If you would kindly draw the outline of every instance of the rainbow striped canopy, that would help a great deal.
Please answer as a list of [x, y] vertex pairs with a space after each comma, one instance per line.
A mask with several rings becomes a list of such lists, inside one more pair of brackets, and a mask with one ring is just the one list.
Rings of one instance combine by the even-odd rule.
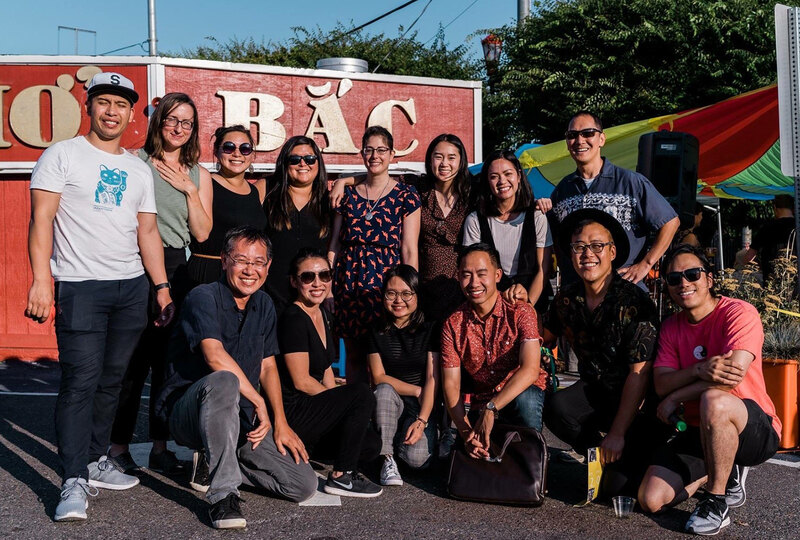
[[[637, 164], [638, 142], [641, 135], [660, 130], [687, 132], [697, 137], [700, 145], [698, 180], [698, 194], [713, 197], [763, 200], [770, 199], [776, 195], [794, 193], [794, 180], [782, 174], [780, 167], [780, 153], [777, 86], [773, 85], [725, 100], [716, 104], [675, 114], [638, 121], [606, 129], [606, 144], [602, 153], [618, 166], [634, 170]], [[548, 197], [561, 178], [575, 170], [575, 165], [568, 153], [564, 140], [545, 145], [525, 145], [516, 152], [538, 197]]]

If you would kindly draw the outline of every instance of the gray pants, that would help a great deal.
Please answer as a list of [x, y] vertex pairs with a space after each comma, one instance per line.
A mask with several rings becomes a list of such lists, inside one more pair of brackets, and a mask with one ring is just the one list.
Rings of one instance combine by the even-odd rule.
[[288, 452], [286, 456], [279, 453], [274, 442], [272, 429], [256, 449], [240, 434], [239, 404], [240, 396], [238, 379], [233, 373], [226, 371], [217, 371], [195, 382], [174, 405], [169, 420], [170, 431], [177, 443], [196, 450], [205, 450], [210, 474], [210, 486], [206, 496], [213, 505], [231, 493], [239, 494], [238, 487], [242, 482], [242, 475], [255, 487], [263, 489], [273, 495], [296, 502], [308, 499], [316, 490], [318, 482], [315, 473], [309, 464], [296, 464]]
[[394, 455], [396, 451], [397, 457], [414, 469], [421, 469], [428, 465], [433, 454], [436, 441], [437, 416], [434, 410], [420, 440], [411, 446], [403, 443], [408, 428], [420, 413], [420, 406], [417, 398], [399, 395], [390, 384], [382, 383], [377, 386], [374, 392], [376, 399], [375, 415], [377, 428], [381, 436], [382, 444], [381, 455]]

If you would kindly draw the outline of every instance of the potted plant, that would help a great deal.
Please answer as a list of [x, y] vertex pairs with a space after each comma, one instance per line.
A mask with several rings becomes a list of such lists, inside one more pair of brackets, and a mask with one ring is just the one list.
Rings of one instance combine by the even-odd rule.
[[759, 283], [760, 274], [752, 263], [740, 272], [726, 271], [718, 279], [720, 293], [744, 300], [754, 305], [760, 313], [764, 329], [763, 371], [767, 391], [776, 407], [776, 411], [782, 423], [781, 448], [796, 448], [800, 443], [800, 424], [798, 420], [798, 384], [800, 364], [800, 312], [796, 291], [796, 257], [780, 258], [774, 261], [774, 277], [764, 284]]

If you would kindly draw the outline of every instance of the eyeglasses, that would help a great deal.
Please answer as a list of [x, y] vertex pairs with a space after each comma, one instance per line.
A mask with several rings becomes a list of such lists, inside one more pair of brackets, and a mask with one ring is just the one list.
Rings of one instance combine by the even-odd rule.
[[379, 147], [375, 148], [371, 147], [366, 147], [362, 149], [362, 154], [365, 156], [369, 156], [373, 154], [377, 154], [378, 156], [382, 156], [389, 152], [391, 149], [387, 147]]
[[332, 274], [330, 270], [324, 270], [320, 272], [307, 271], [299, 273], [297, 277], [303, 284], [308, 285], [314, 282], [317, 276], [321, 282], [326, 283], [330, 282], [332, 279]]
[[[230, 141], [225, 141], [227, 142], [223, 142], [220, 148], [223, 153], [228, 154], [233, 154], [237, 148], [236, 144]], [[241, 155], [246, 156], [250, 155], [254, 151], [253, 146], [249, 143], [243, 143], [238, 146], [239, 151]]]
[[699, 280], [705, 269], [701, 267], [695, 267], [697, 268], [692, 268], [681, 271], [670, 272], [665, 275], [665, 280], [669, 286], [679, 286], [682, 282], [682, 278], [684, 278], [689, 282], [695, 282]]
[[416, 293], [407, 290], [400, 292], [393, 290], [387, 290], [384, 294], [384, 298], [390, 301], [394, 301], [398, 296], [405, 302], [411, 301], [414, 297]]
[[251, 261], [244, 257], [239, 256], [235, 257], [228, 256], [235, 266], [239, 268], [244, 268], [251, 265], [257, 270], [262, 270], [267, 267], [268, 261], [261, 259], [256, 259], [255, 261]]
[[163, 121], [163, 125], [167, 127], [176, 127], [179, 123], [182, 128], [189, 131], [193, 130], [194, 122], [190, 120], [180, 120], [173, 116], [167, 116]]
[[585, 139], [590, 139], [594, 137], [598, 133], [602, 133], [602, 130], [595, 128], [586, 128], [588, 129], [576, 130], [569, 130], [565, 132], [565, 136], [567, 140], [573, 140], [577, 139], [579, 135]]
[[606, 246], [614, 245], [614, 241], [609, 242], [601, 242], [583, 243], [581, 242], [571, 243], [570, 246], [572, 253], [577, 254], [581, 254], [585, 253], [588, 248], [591, 252], [597, 254], [601, 253]]
[[317, 161], [317, 155], [289, 155], [287, 160], [290, 165], [294, 166], [298, 165], [303, 161], [309, 166], [314, 165]]

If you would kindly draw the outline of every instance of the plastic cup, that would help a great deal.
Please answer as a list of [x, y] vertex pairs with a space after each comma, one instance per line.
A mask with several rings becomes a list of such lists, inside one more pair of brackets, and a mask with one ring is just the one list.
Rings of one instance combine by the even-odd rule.
[[636, 503], [636, 499], [626, 496], [616, 496], [612, 498], [612, 502], [615, 514], [617, 518], [627, 518], [632, 512]]

